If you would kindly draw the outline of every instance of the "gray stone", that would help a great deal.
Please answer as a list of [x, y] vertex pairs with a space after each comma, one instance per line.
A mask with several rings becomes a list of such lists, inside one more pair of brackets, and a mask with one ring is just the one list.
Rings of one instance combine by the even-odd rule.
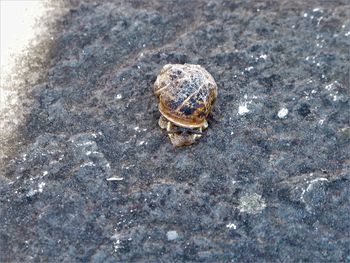
[[[36, 83], [28, 82], [19, 92], [23, 100], [24, 120], [14, 137], [0, 143], [8, 150], [0, 175], [0, 262], [9, 262], [287, 262], [348, 262], [350, 253], [349, 92], [349, 84], [350, 6], [347, 0], [321, 1], [314, 0], [232, 1], [168, 1], [148, 0], [126, 1], [78, 0], [63, 4], [62, 14], [51, 29], [55, 37], [53, 43], [45, 45], [49, 34], [43, 35], [37, 48], [32, 48], [22, 65], [29, 65], [22, 79], [29, 80], [38, 75]], [[190, 63], [203, 65], [214, 77], [218, 85], [218, 98], [209, 122], [209, 128], [196, 145], [175, 149], [157, 124], [160, 114], [157, 108], [157, 100], [152, 91], [155, 79], [162, 66], [169, 63]], [[44, 50], [49, 50], [41, 66], [33, 66]], [[168, 233], [174, 230], [182, 236], [170, 242]], [[282, 118], [278, 113], [283, 108], [288, 109], [288, 114]]]

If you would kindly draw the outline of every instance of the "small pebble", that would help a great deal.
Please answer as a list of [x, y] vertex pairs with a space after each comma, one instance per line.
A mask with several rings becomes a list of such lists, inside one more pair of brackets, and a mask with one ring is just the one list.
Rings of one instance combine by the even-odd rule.
[[279, 110], [277, 115], [279, 115], [277, 116], [281, 119], [285, 118], [288, 114], [288, 109], [287, 108], [283, 108]]

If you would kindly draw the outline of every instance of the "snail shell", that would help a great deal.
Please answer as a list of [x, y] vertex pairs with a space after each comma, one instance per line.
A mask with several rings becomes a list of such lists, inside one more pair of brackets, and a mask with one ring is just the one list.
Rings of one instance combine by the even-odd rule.
[[212, 108], [217, 96], [217, 86], [213, 77], [200, 65], [186, 64], [168, 64], [163, 67], [158, 76], [154, 85], [154, 91], [156, 96], [159, 97], [159, 110], [164, 117], [175, 124], [182, 127], [193, 128], [205, 127], [207, 124], [206, 119]]
[[[166, 64], [161, 70], [154, 84], [154, 93], [159, 99], [159, 110], [162, 116], [159, 123], [162, 128], [169, 130], [174, 125], [180, 127], [192, 129], [199, 129], [201, 133], [207, 126], [207, 117], [210, 112], [217, 97], [217, 86], [213, 77], [201, 65], [185, 64]], [[189, 139], [185, 142], [181, 142], [182, 145], [188, 145], [194, 143]], [[172, 124], [168, 127], [167, 121]], [[191, 137], [200, 137], [200, 135]], [[179, 136], [182, 134], [176, 134]], [[173, 138], [169, 135], [171, 139]]]

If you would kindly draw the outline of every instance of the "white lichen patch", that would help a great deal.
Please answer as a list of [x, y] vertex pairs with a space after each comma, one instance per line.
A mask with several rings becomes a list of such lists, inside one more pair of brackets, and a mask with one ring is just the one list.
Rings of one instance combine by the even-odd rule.
[[240, 103], [238, 110], [238, 114], [240, 115], [244, 115], [248, 113], [249, 113], [249, 108], [248, 110], [247, 103], [245, 102], [241, 104]]
[[45, 182], [40, 182], [38, 185], [38, 192], [41, 192], [39, 193], [43, 192], [43, 189], [46, 184]]
[[336, 81], [333, 82], [325, 86], [325, 89], [329, 91], [333, 90], [335, 85], [340, 84]]
[[243, 97], [242, 101], [239, 103], [238, 110], [238, 115], [244, 115], [250, 112], [250, 109], [247, 107], [252, 103], [254, 99], [258, 99], [258, 97], [254, 95], [251, 95], [245, 94]]
[[237, 229], [237, 227], [234, 223], [230, 223], [226, 225], [226, 228], [231, 229]]
[[39, 183], [38, 184], [38, 188], [36, 189], [30, 189], [26, 195], [28, 197], [34, 196], [34, 195], [38, 193], [42, 193], [43, 191], [43, 189], [46, 184], [45, 182], [41, 182]]
[[119, 239], [113, 242], [113, 249], [116, 254], [119, 250], [120, 249], [123, 247], [120, 240]]
[[[113, 239], [113, 250], [115, 253], [119, 253], [120, 252], [119, 250], [124, 248], [125, 244], [124, 242], [127, 242], [132, 240], [132, 238], [131, 237], [127, 238], [126, 236], [121, 233], [117, 232], [117, 229], [114, 229], [115, 232], [114, 233], [110, 238], [112, 241]], [[126, 222], [126, 219], [123, 219], [123, 220], [117, 223], [117, 225], [119, 225]]]
[[172, 231], [168, 231], [166, 235], [167, 235], [167, 239], [170, 241], [176, 240], [179, 236], [177, 232], [174, 230]]
[[336, 91], [336, 87], [340, 85], [339, 82], [335, 81], [325, 86], [325, 88], [328, 92], [329, 90], [329, 95], [332, 99], [334, 102], [338, 100], [339, 100], [338, 91], [337, 89]]
[[240, 203], [238, 207], [239, 211], [242, 213], [255, 214], [259, 213], [266, 208], [266, 204], [264, 200], [261, 195], [254, 193], [248, 193], [240, 198], [239, 203]]
[[281, 119], [286, 118], [286, 117], [288, 114], [288, 110], [287, 108], [283, 108], [279, 110], [277, 114], [277, 116]]
[[97, 166], [91, 161], [87, 162], [86, 162], [80, 165], [81, 168], [86, 167]]
[[[37, 190], [35, 189], [30, 189], [26, 195], [28, 197], [34, 196], [37, 192]], [[15, 193], [17, 194], [17, 190]]]

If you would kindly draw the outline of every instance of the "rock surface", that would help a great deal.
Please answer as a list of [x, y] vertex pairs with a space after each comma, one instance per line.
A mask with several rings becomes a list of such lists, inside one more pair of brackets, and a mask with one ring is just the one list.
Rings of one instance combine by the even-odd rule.
[[[57, 20], [54, 44], [50, 47], [44, 77], [34, 85], [27, 86], [27, 92], [32, 102], [25, 107], [26, 118], [19, 131], [21, 145], [9, 154], [1, 173], [0, 189], [1, 215], [0, 238], [1, 262], [236, 262], [350, 262], [349, 83], [350, 7], [348, 0], [320, 1], [245, 1], [186, 1], [135, 0], [131, 1], [71, 1], [64, 15]], [[190, 63], [203, 65], [217, 81], [219, 94], [206, 134], [199, 143], [190, 147], [174, 148], [157, 124], [159, 116], [156, 99], [152, 92], [155, 79], [162, 66], [168, 63]]]

